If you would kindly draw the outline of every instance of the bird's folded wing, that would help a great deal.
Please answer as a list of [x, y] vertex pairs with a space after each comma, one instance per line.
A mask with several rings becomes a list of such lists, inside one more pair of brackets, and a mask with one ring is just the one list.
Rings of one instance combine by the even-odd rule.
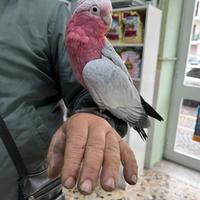
[[124, 121], [128, 122], [132, 125], [136, 125], [147, 126], [147, 116], [141, 104], [140, 97], [137, 91], [130, 81], [126, 73], [113, 63], [114, 62], [106, 57], [102, 56], [102, 59], [99, 59], [91, 61], [86, 65], [83, 71], [83, 78], [87, 87], [94, 100], [98, 105], [102, 109], [108, 110], [117, 117], [124, 120]]
[[102, 52], [103, 56], [104, 56], [112, 60], [115, 65], [121, 68], [121, 70], [122, 70], [126, 73], [129, 78], [129, 80], [133, 83], [132, 79], [127, 69], [127, 68], [123, 62], [121, 58], [117, 53], [110, 42], [107, 39], [106, 42], [105, 46], [102, 50]]
[[[106, 41], [105, 47], [102, 50], [102, 54], [106, 57], [110, 59], [114, 62], [116, 66], [120, 67], [121, 69], [122, 70], [128, 75], [129, 79], [132, 83], [133, 87], [135, 87], [132, 79], [125, 65], [120, 57], [116, 52], [111, 43], [107, 40]], [[145, 101], [141, 95], [141, 102], [148, 116], [150, 116], [160, 121], [164, 120], [163, 119], [153, 108], [152, 106], [151, 106], [146, 102]]]

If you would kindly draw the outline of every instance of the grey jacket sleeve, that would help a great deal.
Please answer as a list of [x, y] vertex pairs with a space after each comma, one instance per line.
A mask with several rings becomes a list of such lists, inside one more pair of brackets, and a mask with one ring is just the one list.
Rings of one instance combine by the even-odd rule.
[[127, 124], [123, 121], [116, 118], [107, 112], [101, 113], [87, 90], [86, 90], [76, 81], [69, 63], [69, 60], [67, 54], [67, 50], [65, 46], [65, 34], [66, 26], [70, 17], [70, 15], [66, 5], [62, 2], [59, 2], [56, 11], [52, 17], [51, 22], [49, 26], [49, 43], [51, 51], [51, 65], [54, 66], [52, 69], [54, 75], [54, 79], [55, 79], [62, 94], [62, 97], [68, 110], [69, 117], [70, 116], [75, 113], [80, 112], [92, 113], [100, 116], [105, 118], [118, 132], [122, 137], [126, 135], [128, 128]]

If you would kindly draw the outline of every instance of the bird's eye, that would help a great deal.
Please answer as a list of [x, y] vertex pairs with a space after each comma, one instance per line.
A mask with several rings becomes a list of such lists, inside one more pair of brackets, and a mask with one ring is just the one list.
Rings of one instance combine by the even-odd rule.
[[93, 6], [90, 10], [90, 12], [91, 14], [99, 16], [100, 14], [100, 10], [97, 6]]
[[97, 12], [99, 10], [95, 7], [93, 7], [93, 12]]

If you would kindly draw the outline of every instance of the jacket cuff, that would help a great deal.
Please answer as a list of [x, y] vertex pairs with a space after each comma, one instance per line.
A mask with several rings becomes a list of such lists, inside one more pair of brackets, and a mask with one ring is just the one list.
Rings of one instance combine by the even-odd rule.
[[118, 132], [121, 137], [125, 137], [128, 132], [129, 128], [128, 123], [122, 120], [117, 118], [108, 111], [101, 111], [95, 103], [91, 97], [87, 90], [82, 91], [75, 102], [69, 106], [68, 113], [68, 117], [72, 116], [73, 114], [80, 113], [89, 113], [94, 114], [103, 118], [108, 121], [109, 124]]

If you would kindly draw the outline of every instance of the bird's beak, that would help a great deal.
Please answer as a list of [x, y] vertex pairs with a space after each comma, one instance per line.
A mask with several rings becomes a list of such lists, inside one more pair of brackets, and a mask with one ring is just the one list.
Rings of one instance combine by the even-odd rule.
[[109, 14], [109, 15], [104, 16], [103, 19], [105, 23], [108, 27], [108, 30], [111, 26], [112, 22], [112, 15]]

